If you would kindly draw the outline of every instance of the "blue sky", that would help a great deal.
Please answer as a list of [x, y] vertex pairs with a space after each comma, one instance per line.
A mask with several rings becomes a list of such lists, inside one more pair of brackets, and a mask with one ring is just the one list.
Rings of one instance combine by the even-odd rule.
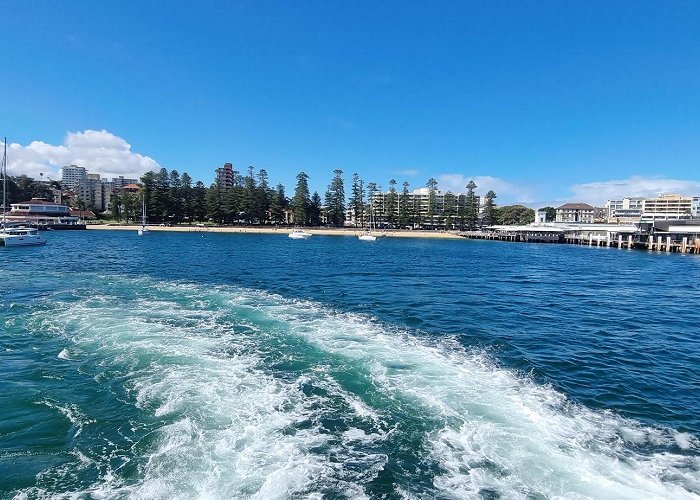
[[[117, 172], [157, 165], [188, 172], [195, 178], [211, 183], [214, 169], [229, 160], [240, 171], [250, 165], [267, 169], [273, 182], [282, 181], [291, 193], [297, 171], [308, 172], [312, 189], [324, 190], [335, 167], [387, 186], [390, 177], [420, 188], [430, 176], [439, 179], [442, 189], [455, 188], [474, 176], [483, 188], [495, 187], [501, 202], [562, 200], [672, 190], [700, 192], [700, 2], [646, 1], [320, 2], [156, 2], [12, 1], [3, 3], [2, 54], [2, 133], [9, 137], [12, 169], [52, 171], [56, 163], [74, 158], [93, 171]], [[73, 153], [69, 142], [76, 137], [98, 141]], [[100, 140], [116, 146], [117, 158], [94, 157], [111, 154]], [[130, 166], [120, 170], [103, 167], [110, 161]]]

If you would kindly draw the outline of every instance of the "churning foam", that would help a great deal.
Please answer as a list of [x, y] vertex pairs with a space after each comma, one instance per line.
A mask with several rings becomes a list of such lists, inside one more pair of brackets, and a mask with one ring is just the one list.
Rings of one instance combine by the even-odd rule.
[[[110, 300], [89, 300], [64, 313], [41, 318], [55, 331], [62, 331], [84, 352], [99, 355], [106, 370], [122, 370], [135, 406], [145, 415], [161, 422], [134, 484], [120, 479], [118, 471], [110, 470], [86, 491], [96, 496], [132, 496], [142, 498], [283, 498], [291, 496], [316, 496], [333, 490], [354, 497], [367, 496], [366, 486], [392, 461], [391, 436], [405, 431], [409, 415], [430, 423], [420, 436], [417, 468], [425, 467], [434, 496], [466, 498], [487, 494], [508, 498], [692, 498], [700, 492], [700, 446], [693, 436], [647, 427], [607, 412], [592, 411], [569, 402], [562, 394], [500, 367], [482, 352], [469, 352], [450, 340], [436, 341], [384, 325], [364, 316], [334, 312], [319, 304], [290, 300], [266, 293], [225, 287], [208, 289], [198, 286], [140, 280], [129, 285], [141, 297], [129, 306], [128, 316]], [[371, 406], [367, 394], [353, 393], [322, 366], [288, 379], [266, 367], [263, 351], [274, 348], [265, 340], [270, 334], [290, 341], [283, 343], [291, 360], [297, 355], [291, 341], [301, 339], [324, 355], [347, 361], [346, 369], [358, 377], [368, 375], [377, 397], [406, 403], [387, 411]], [[356, 425], [345, 426], [337, 436], [324, 427], [323, 418], [340, 407]], [[410, 473], [395, 472], [394, 493], [410, 498], [419, 494], [412, 487]], [[645, 451], [645, 445], [664, 446], [666, 451]], [[303, 391], [310, 384], [319, 389], [318, 394]], [[377, 452], [377, 443], [386, 444], [385, 453]]]

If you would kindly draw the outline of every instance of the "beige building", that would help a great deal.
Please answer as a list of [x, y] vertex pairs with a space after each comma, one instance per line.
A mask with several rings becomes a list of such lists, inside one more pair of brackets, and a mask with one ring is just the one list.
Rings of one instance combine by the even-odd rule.
[[561, 206], [556, 209], [556, 222], [574, 222], [593, 223], [595, 218], [596, 211], [594, 207], [585, 203], [568, 203]]
[[693, 198], [689, 196], [684, 196], [677, 194], [664, 194], [654, 198], [646, 198], [644, 201], [641, 222], [653, 222], [654, 220], [663, 219], [669, 220], [690, 218], [692, 212]]

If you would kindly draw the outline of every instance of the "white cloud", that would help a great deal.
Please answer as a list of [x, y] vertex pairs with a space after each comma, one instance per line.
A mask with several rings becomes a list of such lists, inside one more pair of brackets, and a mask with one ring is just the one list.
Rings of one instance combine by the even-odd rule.
[[112, 178], [120, 175], [130, 178], [138, 178], [147, 171], [160, 169], [160, 165], [152, 158], [133, 152], [130, 145], [122, 138], [104, 130], [87, 130], [80, 132], [68, 132], [62, 145], [52, 145], [36, 140], [25, 146], [14, 143], [8, 143], [8, 174], [13, 175], [25, 174], [31, 177], [40, 178], [39, 173], [44, 173], [44, 178], [60, 179], [59, 169], [64, 166], [73, 164], [84, 167], [91, 173], [99, 173], [103, 177]]
[[595, 182], [574, 185], [570, 189], [573, 194], [571, 201], [582, 201], [602, 206], [607, 200], [629, 197], [650, 197], [657, 196], [662, 193], [674, 193], [686, 195], [700, 196], [700, 181], [696, 181], [661, 178], [631, 177], [627, 179]]
[[436, 178], [440, 190], [444, 192], [449, 191], [456, 193], [463, 193], [467, 191], [465, 187], [470, 180], [473, 180], [477, 186], [477, 194], [484, 195], [490, 190], [496, 192], [500, 204], [517, 202], [524, 203], [532, 202], [534, 198], [532, 194], [526, 186], [515, 184], [500, 178], [489, 176], [477, 176], [467, 177], [461, 174], [440, 174]]

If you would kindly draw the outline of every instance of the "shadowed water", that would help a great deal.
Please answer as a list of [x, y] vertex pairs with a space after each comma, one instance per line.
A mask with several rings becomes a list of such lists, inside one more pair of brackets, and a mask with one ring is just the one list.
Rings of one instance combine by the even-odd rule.
[[111, 232], [53, 233], [47, 247], [0, 251], [2, 277], [0, 426], [0, 497], [80, 496], [157, 498], [228, 497], [265, 498], [305, 497], [584, 498], [690, 498], [700, 492], [700, 341], [700, 258], [610, 249], [466, 241], [381, 240], [371, 245], [349, 238], [315, 236], [307, 241], [290, 241], [285, 235], [147, 234]]

